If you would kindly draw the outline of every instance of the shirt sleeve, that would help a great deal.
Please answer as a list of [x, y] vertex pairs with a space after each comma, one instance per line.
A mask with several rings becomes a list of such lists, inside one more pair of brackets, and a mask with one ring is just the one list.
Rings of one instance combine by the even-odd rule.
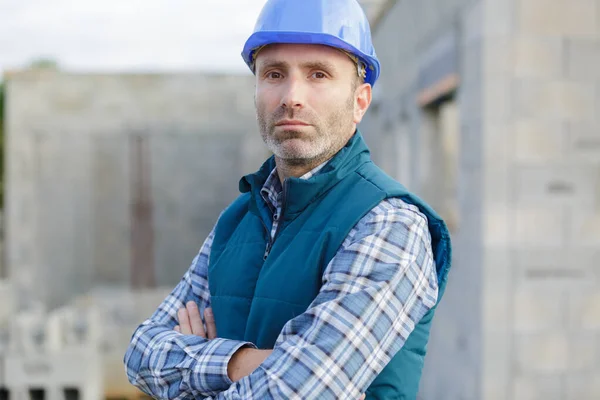
[[273, 352], [258, 369], [215, 397], [219, 399], [279, 399], [283, 398], [358, 399], [403, 345], [417, 323], [437, 303], [438, 283], [432, 253], [431, 240], [426, 217], [416, 208], [397, 199], [389, 199], [379, 204], [355, 226], [324, 272], [322, 287], [317, 297], [306, 312], [286, 323], [278, 339]]
[[254, 346], [248, 343], [218, 338], [210, 341], [199, 336], [179, 334], [173, 330], [177, 322], [177, 310], [183, 307], [185, 303], [191, 300], [196, 301], [202, 316], [205, 309], [210, 306], [210, 296], [207, 276], [208, 264], [214, 233], [213, 229], [182, 279], [149, 319], [142, 323], [134, 333], [124, 358], [128, 379], [133, 385], [152, 397], [165, 399], [169, 398], [188, 399], [214, 395], [228, 388], [232, 383], [227, 374], [227, 366], [232, 355], [242, 346]]

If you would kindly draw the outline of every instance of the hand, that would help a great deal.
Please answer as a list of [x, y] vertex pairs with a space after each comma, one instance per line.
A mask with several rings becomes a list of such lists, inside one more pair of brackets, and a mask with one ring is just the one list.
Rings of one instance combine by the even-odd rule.
[[[195, 302], [189, 301], [184, 308], [179, 309], [177, 314], [179, 325], [175, 326], [173, 330], [186, 335], [195, 335], [210, 339], [216, 338], [216, 325], [213, 313], [211, 308], [206, 308], [204, 314], [204, 318], [206, 325], [206, 330], [204, 327], [199, 310]], [[240, 348], [233, 356], [228, 365], [228, 374], [231, 380], [235, 382], [252, 373], [272, 352], [272, 350], [260, 350], [248, 348]], [[359, 400], [365, 400], [367, 394], [363, 394]]]
[[232, 382], [236, 382], [249, 375], [264, 362], [267, 357], [271, 354], [273, 350], [260, 350], [246, 347], [242, 347], [235, 352], [228, 364], [228, 375]]
[[206, 324], [206, 330], [205, 328], [198, 307], [195, 302], [189, 301], [186, 305], [186, 307], [178, 310], [177, 314], [179, 325], [175, 326], [174, 330], [185, 335], [196, 335], [210, 340], [217, 337], [216, 326], [214, 316], [211, 308], [206, 308], [204, 314], [204, 320]]

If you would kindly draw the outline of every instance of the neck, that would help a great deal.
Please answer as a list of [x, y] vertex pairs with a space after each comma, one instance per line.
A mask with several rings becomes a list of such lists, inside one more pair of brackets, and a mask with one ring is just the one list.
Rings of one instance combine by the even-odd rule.
[[316, 159], [318, 160], [307, 160], [301, 163], [296, 161], [292, 161], [279, 158], [280, 157], [275, 157], [276, 166], [278, 175], [282, 184], [287, 178], [294, 177], [299, 178], [326, 161], [332, 157]]

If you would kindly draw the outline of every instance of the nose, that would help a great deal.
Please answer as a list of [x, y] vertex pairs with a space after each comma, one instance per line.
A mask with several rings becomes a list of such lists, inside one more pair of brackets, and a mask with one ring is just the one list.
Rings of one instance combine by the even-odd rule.
[[301, 79], [294, 76], [289, 76], [286, 83], [283, 87], [283, 92], [281, 101], [281, 105], [283, 108], [294, 109], [300, 109], [304, 106], [305, 100], [305, 89]]

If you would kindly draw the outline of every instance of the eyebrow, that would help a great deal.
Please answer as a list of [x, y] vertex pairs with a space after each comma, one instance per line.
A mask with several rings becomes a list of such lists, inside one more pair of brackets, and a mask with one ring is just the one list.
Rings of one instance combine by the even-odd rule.
[[[309, 61], [301, 64], [300, 67], [303, 69], [307, 69], [311, 70], [316, 69], [323, 70], [331, 72], [336, 72], [337, 70], [333, 64], [325, 61]], [[288, 62], [272, 59], [266, 59], [258, 65], [260, 69], [264, 70], [268, 68], [278, 68], [283, 70], [287, 70], [290, 66]]]

